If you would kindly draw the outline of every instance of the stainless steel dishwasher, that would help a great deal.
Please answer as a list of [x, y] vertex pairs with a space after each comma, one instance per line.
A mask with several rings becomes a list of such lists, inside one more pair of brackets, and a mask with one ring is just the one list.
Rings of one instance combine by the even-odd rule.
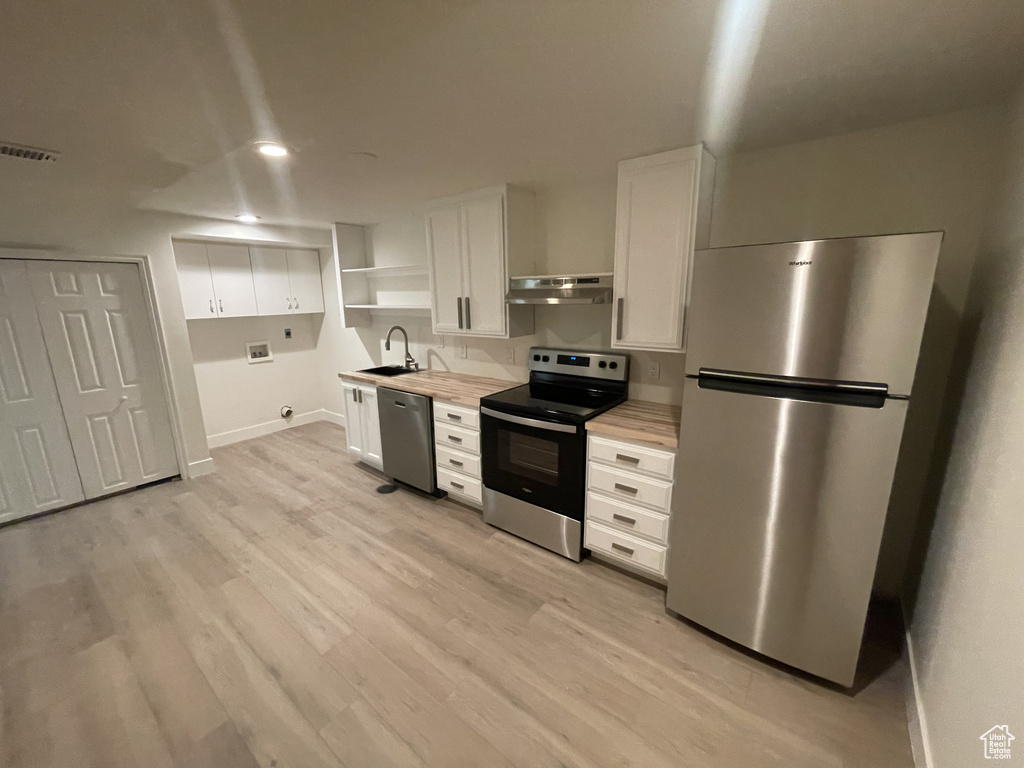
[[408, 393], [384, 387], [378, 387], [378, 406], [380, 422], [383, 472], [390, 478], [432, 494], [437, 494], [432, 407], [431, 397]]

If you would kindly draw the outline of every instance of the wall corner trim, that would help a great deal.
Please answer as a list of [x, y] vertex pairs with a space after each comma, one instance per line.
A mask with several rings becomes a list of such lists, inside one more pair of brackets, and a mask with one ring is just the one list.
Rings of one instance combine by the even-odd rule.
[[214, 472], [216, 468], [212, 457], [208, 457], [198, 461], [190, 462], [187, 469], [188, 479], [194, 479]]
[[926, 716], [923, 707], [911, 630], [907, 628], [905, 638], [906, 654], [908, 659], [909, 673], [906, 683], [906, 697], [908, 728], [915, 768], [933, 768]]

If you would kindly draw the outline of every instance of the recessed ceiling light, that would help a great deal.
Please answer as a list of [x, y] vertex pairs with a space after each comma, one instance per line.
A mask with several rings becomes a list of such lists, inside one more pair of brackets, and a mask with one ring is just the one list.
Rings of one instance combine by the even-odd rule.
[[289, 153], [287, 147], [275, 142], [257, 142], [255, 145], [258, 151], [265, 156], [277, 158], [287, 156]]
[[236, 219], [243, 223], [255, 223], [259, 221], [260, 217], [253, 214], [246, 213], [236, 215]]

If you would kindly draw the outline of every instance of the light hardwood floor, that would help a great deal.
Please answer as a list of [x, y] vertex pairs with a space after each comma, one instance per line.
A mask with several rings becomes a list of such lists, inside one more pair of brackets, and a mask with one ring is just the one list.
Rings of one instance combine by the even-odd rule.
[[185, 767], [458, 766], [694, 766], [911, 767], [899, 663], [852, 696], [769, 666], [665, 614], [663, 591], [590, 560], [577, 565], [489, 527], [470, 509], [406, 492], [375, 494], [381, 478], [347, 458], [340, 428], [321, 422], [214, 451], [219, 472], [195, 481], [168, 483], [0, 529], [0, 765], [15, 767]]

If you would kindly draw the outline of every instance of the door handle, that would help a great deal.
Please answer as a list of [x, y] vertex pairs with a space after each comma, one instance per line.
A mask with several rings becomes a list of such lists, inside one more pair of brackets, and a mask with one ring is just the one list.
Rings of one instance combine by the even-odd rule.
[[636, 519], [617, 513], [613, 513], [613, 519], [630, 525], [636, 525]]
[[465, 309], [466, 325], [466, 329], [471, 329], [472, 327], [471, 323], [470, 300], [468, 296], [464, 298]]
[[211, 314], [216, 312], [214, 305], [214, 300], [211, 298], [209, 301], [209, 306]]
[[635, 495], [638, 493], [638, 489], [634, 487], [628, 486], [617, 482], [614, 484], [614, 488], [619, 491], [629, 493]]
[[127, 403], [129, 399], [127, 396], [122, 396], [118, 403], [110, 413], [110, 417], [117, 415], [117, 414], [125, 403]]
[[502, 413], [486, 407], [481, 407], [481, 413], [497, 419], [525, 426], [535, 427], [543, 430], [570, 433], [576, 433], [578, 428], [574, 425], [564, 424], [529, 418]]
[[640, 458], [618, 453], [616, 455], [616, 460], [637, 465], [639, 464]]
[[460, 296], [457, 300], [458, 322], [458, 326], [461, 330], [463, 327], [463, 318], [462, 299]]
[[619, 551], [627, 555], [632, 556], [635, 551], [633, 548], [627, 547], [616, 542], [612, 542], [611, 545], [612, 549]]
[[624, 299], [621, 297], [617, 299], [616, 324], [616, 339], [620, 341], [622, 340], [623, 330]]
[[224, 312], [223, 303], [222, 299], [218, 299], [218, 303], [220, 311], [223, 312]]

